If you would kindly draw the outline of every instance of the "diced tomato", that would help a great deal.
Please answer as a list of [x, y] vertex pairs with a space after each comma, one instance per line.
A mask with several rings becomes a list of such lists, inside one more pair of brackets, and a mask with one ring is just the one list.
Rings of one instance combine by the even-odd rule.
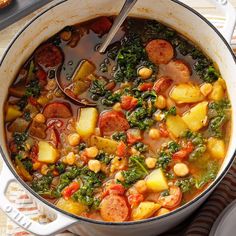
[[30, 154], [30, 158], [34, 161], [36, 162], [38, 158], [38, 153], [39, 151], [38, 144], [35, 144], [31, 149]]
[[112, 26], [112, 23], [109, 18], [104, 16], [99, 18], [94, 22], [93, 23], [90, 27], [96, 34], [98, 34], [102, 35], [108, 32]]
[[126, 144], [122, 141], [118, 144], [117, 149], [116, 153], [118, 155], [116, 156], [123, 157], [127, 154], [127, 148]]
[[193, 144], [190, 142], [188, 142], [186, 146], [187, 147], [185, 147], [173, 154], [173, 156], [172, 156], [175, 161], [183, 161], [181, 160], [186, 159], [193, 150], [194, 148]]
[[141, 194], [132, 194], [128, 196], [128, 202], [132, 208], [139, 205], [139, 203], [143, 201], [144, 200], [144, 196]]
[[78, 190], [80, 186], [78, 182], [72, 182], [70, 185], [65, 188], [64, 189], [62, 192], [62, 194], [63, 198], [67, 200]]
[[169, 137], [169, 133], [164, 123], [161, 123], [159, 126], [160, 135], [162, 135], [160, 136], [167, 138], [165, 137]]
[[129, 95], [125, 96], [122, 96], [121, 99], [121, 108], [125, 110], [130, 110], [136, 107], [138, 103], [138, 99], [131, 96], [127, 96]]
[[153, 83], [149, 82], [145, 83], [143, 83], [138, 86], [138, 89], [141, 91], [147, 91], [152, 89], [153, 87]]
[[103, 197], [104, 197], [111, 194], [118, 195], [124, 195], [125, 189], [123, 185], [119, 184], [112, 184], [110, 185], [109, 185], [103, 195]]
[[40, 69], [36, 72], [36, 77], [40, 80], [38, 81], [42, 81], [45, 82], [47, 79], [47, 74], [44, 70]]
[[36, 99], [31, 96], [28, 98], [28, 101], [31, 105], [36, 106], [38, 104], [37, 99]]
[[141, 134], [140, 130], [136, 129], [129, 129], [127, 132], [127, 141], [129, 144], [133, 144], [141, 140], [142, 140]]

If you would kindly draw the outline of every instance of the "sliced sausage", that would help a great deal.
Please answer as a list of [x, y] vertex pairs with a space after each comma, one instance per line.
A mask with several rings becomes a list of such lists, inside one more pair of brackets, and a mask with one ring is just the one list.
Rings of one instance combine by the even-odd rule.
[[156, 81], [153, 87], [153, 89], [156, 93], [160, 94], [165, 92], [171, 85], [173, 81], [170, 77], [166, 76], [162, 76], [161, 78]]
[[100, 212], [103, 219], [103, 220], [111, 222], [122, 222], [126, 221], [129, 215], [129, 209], [126, 202], [125, 198], [121, 196], [117, 195], [107, 195], [102, 201], [100, 205]]
[[174, 50], [172, 46], [168, 41], [160, 39], [156, 39], [149, 42], [146, 47], [146, 51], [150, 60], [155, 64], [157, 65], [162, 64], [167, 64], [174, 56]]
[[161, 65], [160, 68], [160, 74], [167, 76], [171, 76], [171, 78], [175, 81], [179, 83], [184, 83], [189, 82], [190, 77], [192, 72], [191, 69], [190, 65], [188, 65], [185, 61], [178, 59], [176, 60], [172, 60], [166, 65]]
[[63, 62], [63, 54], [60, 48], [50, 43], [46, 43], [48, 44], [44, 44], [37, 49], [35, 53], [35, 63], [43, 67], [48, 68], [52, 67], [56, 67], [62, 64]]
[[159, 199], [159, 203], [165, 208], [169, 209], [173, 209], [177, 207], [181, 202], [182, 198], [182, 193], [180, 188], [176, 186], [171, 186], [169, 190], [169, 195], [167, 196], [161, 196]]
[[102, 135], [108, 136], [114, 133], [114, 132], [125, 131], [129, 129], [129, 124], [125, 117], [123, 113], [115, 111], [108, 111], [103, 113], [102, 113], [99, 119], [99, 127], [101, 131]]
[[45, 106], [44, 110], [43, 111], [43, 115], [47, 118], [68, 118], [72, 116], [72, 113], [71, 108], [69, 104], [64, 102], [54, 102]]

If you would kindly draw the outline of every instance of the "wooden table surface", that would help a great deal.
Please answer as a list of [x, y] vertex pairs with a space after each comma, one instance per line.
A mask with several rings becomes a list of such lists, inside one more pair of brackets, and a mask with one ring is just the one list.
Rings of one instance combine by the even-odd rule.
[[[0, 59], [4, 52], [4, 51], [9, 43], [17, 32], [33, 17], [45, 8], [46, 6], [29, 15], [17, 22], [5, 29], [1, 31], [0, 32]], [[222, 13], [216, 9], [214, 5], [210, 4], [208, 1], [204, 0], [183, 0], [181, 1], [192, 7], [204, 15], [218, 15], [222, 16]], [[6, 218], [0, 209], [0, 236], [6, 236]], [[234, 6], [236, 9], [236, 0], [230, 0], [230, 1]], [[0, 168], [1, 166], [1, 159], [0, 161]], [[47, 5], [52, 4], [51, 2]]]

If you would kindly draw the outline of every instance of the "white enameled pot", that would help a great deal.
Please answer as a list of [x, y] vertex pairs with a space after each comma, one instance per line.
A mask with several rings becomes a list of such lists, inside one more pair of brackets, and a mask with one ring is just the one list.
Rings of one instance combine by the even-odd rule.
[[[3, 107], [8, 92], [8, 88], [12, 82], [21, 66], [32, 53], [38, 45], [59, 31], [66, 26], [81, 22], [100, 15], [116, 15], [124, 2], [124, 0], [61, 0], [55, 2], [51, 5], [43, 12], [38, 15], [19, 32], [10, 44], [0, 62], [0, 108], [2, 112], [0, 114], [0, 137], [1, 155], [4, 162], [3, 169], [0, 176], [0, 207], [8, 216], [19, 225], [29, 231], [37, 235], [52, 235], [65, 229], [67, 229], [81, 236], [129, 236], [134, 235], [138, 236], [147, 235], [145, 236], [157, 235], [165, 231], [178, 224], [185, 219], [195, 210], [200, 206], [218, 184], [232, 164], [236, 146], [236, 118], [233, 113], [232, 121], [232, 135], [226, 158], [216, 180], [201, 194], [190, 202], [170, 213], [160, 217], [135, 222], [117, 223], [113, 223], [101, 222], [74, 216], [60, 210], [37, 195], [22, 181], [16, 173], [11, 163], [7, 150], [5, 139], [3, 121]], [[222, 75], [227, 83], [229, 95], [232, 103], [232, 108], [235, 114], [236, 108], [236, 62], [232, 51], [228, 43], [230, 41], [235, 24], [236, 17], [234, 9], [230, 3], [226, 0], [212, 0], [212, 2], [222, 9], [226, 16], [226, 23], [221, 33], [203, 17], [195, 11], [177, 0], [139, 0], [130, 15], [146, 18], [151, 18], [162, 22], [182, 33], [188, 37], [205, 51], [218, 65]], [[43, 225], [31, 220], [21, 213], [10, 203], [5, 195], [7, 188], [12, 181], [18, 181], [37, 203], [41, 207], [51, 216], [53, 222]]]

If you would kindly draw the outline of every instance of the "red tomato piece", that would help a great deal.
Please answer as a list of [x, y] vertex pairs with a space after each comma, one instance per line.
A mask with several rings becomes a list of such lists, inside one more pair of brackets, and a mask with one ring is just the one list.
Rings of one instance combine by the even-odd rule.
[[30, 153], [30, 157], [33, 161], [37, 161], [38, 157], [39, 147], [38, 149], [38, 144], [35, 144], [31, 149]]
[[108, 136], [113, 134], [114, 132], [125, 131], [129, 129], [129, 124], [127, 120], [122, 112], [112, 111], [108, 111], [101, 114], [99, 120], [98, 125], [100, 129], [102, 135]]
[[43, 111], [43, 115], [47, 118], [68, 118], [72, 116], [72, 112], [69, 103], [61, 102], [54, 102], [46, 105]]
[[117, 149], [116, 153], [118, 155], [116, 156], [123, 157], [127, 154], [127, 148], [126, 144], [122, 141], [118, 144]]
[[104, 34], [108, 32], [112, 26], [112, 23], [108, 17], [103, 16], [103, 17], [98, 18], [95, 22], [94, 21], [90, 27], [92, 30], [93, 31], [97, 34], [103, 35]]
[[78, 182], [72, 182], [69, 186], [65, 187], [63, 191], [62, 190], [62, 195], [64, 199], [68, 200], [79, 188], [80, 186]]
[[110, 185], [109, 185], [103, 195], [104, 197], [111, 194], [118, 195], [124, 195], [125, 191], [125, 189], [123, 185], [119, 184], [112, 184]]
[[117, 195], [113, 195], [113, 194], [105, 197], [102, 201], [100, 205], [100, 213], [103, 219], [104, 220], [110, 222], [123, 222], [127, 220], [129, 216], [129, 209], [127, 205], [126, 199], [124, 197]]
[[36, 72], [36, 77], [40, 80], [38, 81], [46, 82], [47, 78], [47, 74], [44, 70], [40, 69]]
[[132, 194], [128, 196], [128, 203], [130, 204], [131, 208], [132, 208], [139, 205], [139, 203], [140, 203], [144, 200], [144, 196], [141, 194]]
[[28, 101], [31, 105], [36, 106], [38, 103], [36, 99], [34, 97], [30, 96], [28, 99]]
[[141, 91], [147, 91], [152, 90], [153, 86], [153, 83], [149, 82], [145, 83], [143, 83], [138, 86], [138, 89]]
[[131, 96], [127, 96], [129, 95], [125, 96], [122, 96], [121, 99], [121, 108], [125, 110], [130, 110], [137, 106], [138, 102], [138, 99]]
[[156, 81], [153, 87], [153, 89], [156, 93], [160, 94], [165, 92], [171, 85], [173, 81], [170, 77], [166, 76], [162, 76], [161, 78]]
[[160, 196], [159, 200], [158, 200], [159, 202], [162, 206], [163, 207], [171, 210], [172, 209], [176, 208], [181, 202], [182, 198], [182, 193], [180, 188], [176, 186], [171, 186], [169, 190], [169, 195], [167, 196]]
[[143, 139], [142, 138], [141, 136], [136, 136], [129, 132], [127, 132], [127, 141], [129, 144], [133, 144]]
[[173, 154], [173, 156], [172, 156], [175, 161], [182, 161], [182, 160], [187, 158], [189, 155], [194, 149], [194, 147], [192, 143], [190, 142], [188, 142], [186, 146], [187, 147], [184, 147], [180, 150]]
[[160, 133], [161, 136], [166, 138], [169, 137], [169, 133], [164, 123], [160, 123], [159, 125], [159, 129]]

